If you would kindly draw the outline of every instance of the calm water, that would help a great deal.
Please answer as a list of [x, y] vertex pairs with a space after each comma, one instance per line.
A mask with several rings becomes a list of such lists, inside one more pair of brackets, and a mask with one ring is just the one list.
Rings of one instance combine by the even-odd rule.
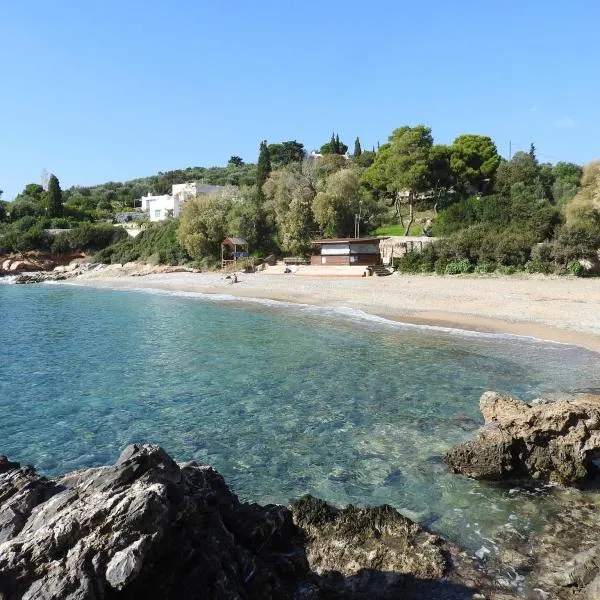
[[351, 319], [341, 311], [229, 302], [162, 294], [98, 290], [65, 286], [0, 286], [0, 452], [50, 474], [113, 462], [126, 444], [148, 440], [162, 445], [178, 459], [192, 459], [215, 466], [241, 497], [261, 502], [284, 502], [308, 492], [336, 503], [390, 504], [472, 550], [493, 549], [492, 539], [502, 528], [535, 529], [557, 508], [552, 492], [534, 497], [507, 488], [478, 483], [447, 473], [441, 458], [448, 447], [470, 437], [481, 422], [477, 399], [485, 390], [500, 390], [528, 399], [553, 391], [600, 388], [599, 356], [573, 347], [502, 336], [465, 336], [365, 319]]

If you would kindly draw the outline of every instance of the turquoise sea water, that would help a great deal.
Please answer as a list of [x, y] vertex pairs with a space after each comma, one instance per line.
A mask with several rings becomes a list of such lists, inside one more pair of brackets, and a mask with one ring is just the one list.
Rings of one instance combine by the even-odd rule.
[[500, 390], [530, 400], [545, 392], [600, 388], [599, 355], [569, 346], [507, 336], [461, 335], [363, 318], [349, 312], [273, 304], [247, 303], [153, 293], [100, 290], [62, 285], [22, 286], [0, 285], [0, 452], [52, 475], [78, 468], [112, 463], [126, 444], [148, 440], [162, 445], [179, 460], [192, 459], [215, 466], [242, 498], [262, 502], [285, 502], [308, 492], [335, 503], [390, 504], [474, 552], [483, 547], [493, 550], [493, 538], [501, 528], [536, 529], [555, 508], [551, 491], [533, 498], [505, 487], [474, 482], [447, 472], [441, 458], [448, 447], [469, 437], [482, 421], [477, 399], [485, 390]]

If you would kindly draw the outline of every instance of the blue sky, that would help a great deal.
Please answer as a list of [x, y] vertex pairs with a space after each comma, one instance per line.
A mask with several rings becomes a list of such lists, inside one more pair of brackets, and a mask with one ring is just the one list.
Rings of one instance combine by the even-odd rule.
[[358, 134], [364, 149], [383, 142], [395, 127], [423, 123], [432, 127], [435, 141], [448, 144], [460, 133], [490, 134], [505, 157], [512, 139], [513, 151], [536, 143], [540, 160], [586, 162], [600, 157], [600, 122], [596, 111], [600, 103], [600, 3], [596, 1], [481, 0], [379, 1], [217, 1], [65, 0], [0, 2], [0, 188], [10, 200], [29, 182], [39, 182], [43, 168], [58, 175], [63, 187], [124, 180], [186, 166], [224, 165], [232, 154], [255, 162], [261, 139], [274, 142], [297, 138], [310, 150], [327, 141], [334, 129], [350, 147]]

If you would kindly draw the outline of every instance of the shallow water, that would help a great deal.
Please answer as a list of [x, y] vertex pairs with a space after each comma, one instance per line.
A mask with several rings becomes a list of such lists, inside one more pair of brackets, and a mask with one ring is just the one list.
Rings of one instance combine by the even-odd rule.
[[475, 482], [448, 473], [441, 459], [449, 446], [469, 438], [482, 421], [477, 402], [484, 390], [499, 390], [528, 400], [548, 392], [600, 388], [599, 355], [569, 346], [503, 335], [465, 335], [389, 322], [349, 311], [209, 299], [199, 296], [101, 290], [61, 285], [26, 286], [0, 285], [0, 453], [35, 466], [47, 475], [113, 462], [126, 444], [148, 440], [162, 445], [178, 459], [192, 459], [215, 466], [240, 497], [261, 502], [284, 502], [308, 492], [335, 503], [389, 504], [476, 553], [495, 552], [495, 536], [507, 528], [525, 532], [539, 529], [561, 506], [554, 491], [535, 493]]

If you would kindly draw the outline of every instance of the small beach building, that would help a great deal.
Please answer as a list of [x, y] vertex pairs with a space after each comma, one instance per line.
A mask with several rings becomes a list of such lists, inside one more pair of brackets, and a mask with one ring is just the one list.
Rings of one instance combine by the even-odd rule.
[[313, 244], [319, 252], [311, 257], [311, 265], [331, 265], [339, 266], [343, 265], [370, 266], [381, 265], [381, 259], [379, 246], [382, 238], [374, 237], [365, 237], [363, 238], [349, 238], [325, 239], [314, 241]]
[[233, 265], [235, 269], [238, 260], [249, 257], [249, 247], [248, 243], [245, 239], [236, 237], [227, 237], [221, 244], [221, 248], [222, 268]]

